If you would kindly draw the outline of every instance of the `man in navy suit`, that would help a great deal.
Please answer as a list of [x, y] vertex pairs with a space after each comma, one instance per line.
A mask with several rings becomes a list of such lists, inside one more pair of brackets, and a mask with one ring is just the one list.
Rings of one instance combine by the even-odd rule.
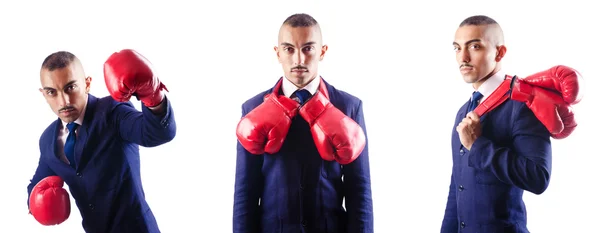
[[522, 198], [524, 190], [539, 195], [546, 190], [549, 184], [551, 172], [551, 148], [550, 133], [525, 103], [510, 99], [480, 117], [472, 111], [498, 88], [506, 77], [500, 63], [506, 52], [502, 30], [496, 21], [486, 16], [477, 15], [465, 19], [458, 28], [453, 42], [459, 67], [464, 80], [473, 86], [474, 90], [471, 98], [459, 109], [452, 132], [452, 151], [453, 165], [448, 198], [441, 229], [442, 233], [466, 232], [505, 233], [528, 233], [527, 224], [526, 208]]
[[[86, 77], [81, 62], [70, 52], [62, 51], [51, 54], [43, 62], [40, 74], [42, 87], [40, 91], [52, 109], [59, 116], [42, 134], [39, 141], [40, 153], [39, 164], [28, 187], [28, 204], [31, 213], [48, 216], [53, 216], [57, 203], [42, 203], [52, 199], [51, 192], [31, 192], [38, 183], [48, 177], [59, 177], [67, 184], [81, 214], [83, 229], [89, 233], [126, 233], [160, 233], [157, 222], [145, 198], [141, 180], [139, 146], [154, 147], [171, 141], [176, 136], [176, 127], [173, 110], [169, 101], [162, 92], [164, 86], [153, 73], [147, 60], [133, 50], [124, 50], [112, 55], [105, 63], [105, 80], [111, 96], [99, 98], [89, 94], [92, 77]], [[132, 94], [137, 96], [143, 104], [142, 111], [137, 111], [129, 100]], [[30, 200], [36, 204], [30, 206]]]
[[280, 78], [274, 87], [262, 92], [246, 101], [242, 106], [242, 118], [237, 129], [238, 138], [233, 217], [233, 233], [300, 232], [320, 233], [373, 232], [373, 213], [367, 138], [361, 99], [335, 88], [318, 75], [318, 63], [323, 59], [328, 47], [322, 43], [320, 27], [314, 18], [306, 14], [294, 14], [286, 19], [280, 29], [278, 42], [275, 51], [284, 71], [284, 77]]

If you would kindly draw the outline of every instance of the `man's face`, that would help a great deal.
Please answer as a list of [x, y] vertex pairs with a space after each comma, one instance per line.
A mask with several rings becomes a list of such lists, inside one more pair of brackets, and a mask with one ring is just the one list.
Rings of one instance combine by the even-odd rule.
[[279, 61], [282, 65], [285, 76], [292, 82], [298, 86], [304, 86], [316, 77], [318, 70], [318, 64], [323, 58], [327, 50], [327, 46], [322, 44], [320, 29], [318, 26], [304, 27], [292, 27], [288, 25], [283, 25], [280, 30], [278, 42], [280, 43], [274, 48]]
[[494, 30], [493, 26], [483, 25], [479, 26], [467, 25], [458, 28], [455, 35], [455, 39], [453, 43], [459, 68], [465, 82], [470, 83], [476, 83], [490, 76], [490, 75], [504, 55], [505, 49], [503, 45], [497, 47], [498, 35]]
[[90, 77], [86, 78], [80, 65], [76, 60], [69, 65], [67, 67], [50, 71], [44, 68], [40, 71], [42, 88], [40, 88], [40, 91], [44, 96], [47, 102], [60, 119], [65, 122], [73, 122], [79, 117], [83, 108], [87, 103], [89, 89], [91, 81]]

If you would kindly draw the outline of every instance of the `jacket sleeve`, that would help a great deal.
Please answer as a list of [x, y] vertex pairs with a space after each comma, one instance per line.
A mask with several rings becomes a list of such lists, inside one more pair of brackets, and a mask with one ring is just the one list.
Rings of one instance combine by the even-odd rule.
[[358, 105], [354, 113], [353, 120], [357, 122], [363, 130], [367, 141], [363, 150], [359, 157], [351, 163], [343, 166], [343, 176], [344, 192], [346, 195], [345, 203], [348, 214], [348, 224], [347, 228], [349, 233], [374, 233], [374, 225], [373, 208], [371, 187], [369, 158], [367, 133], [361, 100]]
[[[256, 233], [260, 232], [260, 221], [261, 217], [260, 204], [260, 200], [262, 196], [263, 184], [263, 178], [261, 172], [263, 161], [263, 156], [259, 155], [254, 155], [247, 151], [238, 140], [237, 145], [237, 154], [235, 178], [234, 191], [233, 218], [233, 233]], [[242, 105], [242, 118], [250, 111]]]
[[112, 114], [114, 122], [118, 129], [120, 135], [124, 140], [135, 143], [141, 146], [148, 147], [155, 147], [171, 141], [176, 136], [176, 124], [171, 104], [165, 95], [164, 103], [166, 110], [162, 115], [156, 115], [147, 107], [142, 105], [142, 110], [141, 112], [134, 108], [133, 104], [131, 102], [121, 103], [117, 103], [112, 110]]
[[512, 114], [513, 123], [512, 128], [512, 146], [508, 147], [499, 145], [484, 137], [479, 137], [474, 143], [470, 152], [479, 156], [470, 156], [469, 162], [469, 166], [481, 170], [489, 170], [501, 181], [507, 184], [515, 186], [535, 194], [541, 194], [548, 188], [551, 172], [551, 158], [552, 152], [551, 148], [550, 133], [525, 104], [517, 103]]
[[[39, 157], [38, 165], [34, 173], [34, 174], [27, 187], [28, 194], [27, 203], [27, 204], [29, 210], [29, 201], [32, 190], [38, 182], [39, 182], [43, 179], [49, 176], [56, 176], [57, 174], [47, 165], [45, 161], [40, 154], [40, 159]], [[42, 141], [40, 138], [40, 148], [41, 148]], [[41, 149], [40, 149], [40, 153], [41, 153]]]

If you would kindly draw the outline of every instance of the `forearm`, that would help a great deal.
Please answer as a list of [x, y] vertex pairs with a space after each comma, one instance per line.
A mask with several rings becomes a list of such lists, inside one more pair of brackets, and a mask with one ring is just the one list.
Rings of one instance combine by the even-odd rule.
[[473, 145], [470, 151], [469, 166], [479, 170], [489, 170], [502, 182], [512, 185], [536, 194], [540, 194], [544, 192], [548, 186], [550, 178], [550, 160], [551, 152], [549, 143], [545, 144], [538, 141], [535, 150], [530, 150], [523, 153], [517, 153], [517, 150], [506, 147], [499, 146], [490, 140], [484, 137], [479, 137]]
[[47, 165], [43, 160], [41, 157], [39, 161], [38, 160], [38, 165], [34, 174], [27, 187], [27, 205], [29, 210], [29, 201], [31, 193], [34, 187], [43, 179], [49, 176], [54, 176], [56, 175], [54, 171], [50, 169]]
[[145, 147], [152, 147], [161, 145], [170, 141], [176, 136], [176, 124], [172, 107], [166, 96], [162, 103], [153, 109], [153, 110], [145, 106], [142, 107], [142, 112], [137, 111], [130, 103], [119, 104], [114, 111], [116, 122], [119, 126], [120, 135], [126, 140]]

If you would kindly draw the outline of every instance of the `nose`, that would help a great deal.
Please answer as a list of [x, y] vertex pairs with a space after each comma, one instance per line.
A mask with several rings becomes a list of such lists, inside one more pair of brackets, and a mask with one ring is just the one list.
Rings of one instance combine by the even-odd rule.
[[470, 62], [470, 56], [467, 50], [461, 50], [458, 55], [461, 63], [466, 63]]
[[297, 50], [293, 57], [294, 61], [294, 66], [302, 65], [303, 67], [305, 59], [305, 55], [299, 50]]
[[70, 100], [69, 95], [64, 94], [66, 93], [60, 92], [58, 98], [57, 98], [59, 102], [59, 106], [61, 106], [61, 108], [67, 106], [69, 103], [70, 105]]

